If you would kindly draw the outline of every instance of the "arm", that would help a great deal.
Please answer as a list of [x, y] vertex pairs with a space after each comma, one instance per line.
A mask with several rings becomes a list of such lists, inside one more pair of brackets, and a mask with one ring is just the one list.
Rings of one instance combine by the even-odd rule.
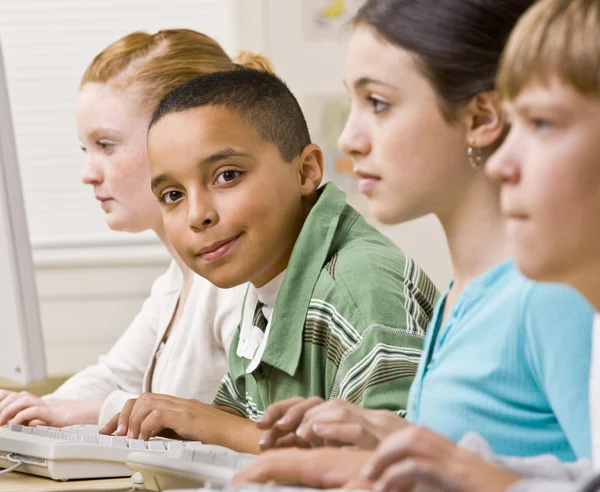
[[590, 429], [590, 421], [588, 401], [591, 358], [593, 311], [590, 305], [575, 291], [569, 287], [549, 284], [536, 284], [530, 296], [526, 307], [525, 324], [527, 331], [527, 360], [536, 379], [567, 439], [578, 458], [591, 458]]
[[224, 446], [239, 452], [258, 454], [259, 450], [258, 445], [262, 432], [257, 428], [255, 423], [229, 409], [225, 411], [213, 405], [208, 405], [193, 399], [184, 399], [166, 395], [145, 393], [137, 399], [128, 401], [120, 414], [115, 415], [99, 432], [106, 434], [126, 435], [130, 438], [146, 440], [159, 434], [165, 430], [173, 431], [179, 438]]

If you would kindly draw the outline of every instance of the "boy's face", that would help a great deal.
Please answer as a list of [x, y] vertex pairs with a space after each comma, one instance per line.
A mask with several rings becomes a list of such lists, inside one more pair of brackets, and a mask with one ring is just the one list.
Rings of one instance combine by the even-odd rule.
[[600, 260], [600, 100], [585, 97], [570, 87], [555, 80], [547, 85], [529, 84], [506, 108], [513, 126], [506, 140], [487, 163], [487, 174], [502, 185], [501, 204], [519, 268], [529, 277], [540, 280], [567, 282], [580, 289], [589, 283], [590, 271], [599, 272]]
[[183, 261], [194, 271], [219, 287], [226, 288], [250, 281], [257, 287], [262, 286], [286, 268], [292, 250], [305, 218], [303, 197], [316, 189], [301, 184], [302, 155], [288, 163], [284, 162], [276, 146], [263, 140], [253, 128], [240, 117], [221, 107], [202, 107], [166, 115], [153, 126], [148, 135], [148, 148], [151, 167], [153, 193], [160, 200], [165, 229], [170, 241]]

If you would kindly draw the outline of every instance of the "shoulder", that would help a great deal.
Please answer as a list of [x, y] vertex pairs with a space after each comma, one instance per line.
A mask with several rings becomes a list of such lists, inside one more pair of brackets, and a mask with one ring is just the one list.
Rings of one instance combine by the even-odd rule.
[[378, 323], [395, 327], [406, 328], [407, 316], [416, 320], [419, 326], [426, 325], [431, 316], [438, 292], [433, 283], [419, 266], [388, 238], [367, 223], [360, 215], [344, 239], [325, 265], [320, 280], [327, 288], [327, 293], [331, 297], [337, 297], [338, 304], [346, 304], [354, 310], [354, 314], [365, 324]]
[[591, 306], [584, 297], [571, 287], [563, 284], [536, 282], [523, 278], [522, 282], [521, 313], [523, 322], [529, 339], [539, 344], [550, 342], [554, 339], [561, 339], [575, 336], [586, 339], [591, 338], [594, 312]]
[[166, 272], [156, 278], [152, 285], [151, 292], [151, 297], [159, 298], [180, 290], [182, 285], [183, 279], [182, 273], [176, 262], [172, 260]]

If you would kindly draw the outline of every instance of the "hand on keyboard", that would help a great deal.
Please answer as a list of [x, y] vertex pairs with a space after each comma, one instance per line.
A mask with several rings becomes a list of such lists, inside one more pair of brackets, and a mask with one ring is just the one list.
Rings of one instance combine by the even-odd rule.
[[351, 445], [364, 449], [375, 449], [382, 438], [409, 424], [405, 420], [388, 410], [365, 409], [340, 399], [325, 401], [319, 397], [303, 398], [297, 397], [275, 403], [268, 408], [257, 426], [266, 431], [260, 444], [262, 450], [279, 447], [297, 447], [300, 442], [308, 443], [312, 446], [334, 446]]
[[82, 424], [96, 422], [102, 405], [102, 401], [62, 400], [45, 400], [26, 392], [15, 392], [0, 390], [0, 426], [10, 423], [15, 424], [27, 424], [31, 426], [44, 425], [58, 427], [62, 427], [73, 424]]
[[233, 481], [234, 484], [253, 483], [264, 483], [273, 482], [299, 485], [317, 488], [338, 488], [361, 479], [360, 471], [374, 453], [371, 451], [353, 450], [346, 448], [336, 448], [326, 447], [315, 449], [300, 449], [294, 448], [268, 451], [262, 454], [237, 474]]
[[114, 434], [118, 436], [126, 436], [130, 438], [146, 440], [157, 435], [166, 430], [170, 430], [175, 433], [178, 439], [200, 440], [207, 440], [198, 436], [203, 435], [203, 429], [211, 425], [202, 417], [210, 416], [216, 409], [197, 400], [180, 398], [168, 395], [145, 393], [138, 398], [128, 400], [124, 406], [120, 414], [115, 415], [99, 432], [103, 434]]

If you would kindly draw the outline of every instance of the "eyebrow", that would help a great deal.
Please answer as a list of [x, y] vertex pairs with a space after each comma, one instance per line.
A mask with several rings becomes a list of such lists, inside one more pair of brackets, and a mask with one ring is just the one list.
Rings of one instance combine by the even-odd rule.
[[[225, 160], [233, 158], [245, 158], [252, 157], [248, 153], [237, 151], [232, 148], [227, 148], [216, 152], [205, 158], [200, 161], [199, 165], [205, 165], [214, 164], [222, 160]], [[151, 189], [153, 190], [165, 181], [169, 179], [168, 173], [164, 173], [157, 176], [151, 180]]]
[[390, 88], [394, 88], [394, 86], [390, 84], [368, 77], [360, 77], [353, 85], [355, 89], [359, 89], [369, 84], [373, 84], [385, 86]]

